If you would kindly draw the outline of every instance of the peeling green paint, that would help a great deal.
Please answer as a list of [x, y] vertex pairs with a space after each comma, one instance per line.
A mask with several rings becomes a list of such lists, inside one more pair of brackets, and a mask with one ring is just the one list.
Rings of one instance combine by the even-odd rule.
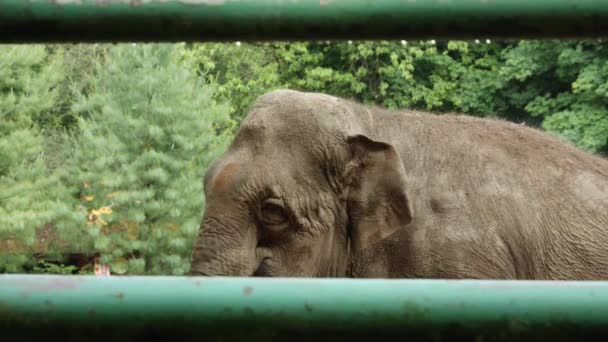
[[466, 335], [475, 338], [495, 337], [550, 336], [564, 337], [568, 330], [576, 336], [594, 333], [608, 334], [608, 282], [592, 282], [421, 280], [258, 278], [121, 277], [0, 275], [0, 325], [4, 334], [38, 334], [50, 328], [50, 335], [57, 336], [64, 326], [72, 333], [83, 334], [86, 329], [147, 334], [151, 328], [171, 336], [187, 331], [198, 337], [221, 336], [242, 332], [241, 338], [260, 331], [271, 332], [279, 336], [285, 332], [304, 331], [341, 336], [380, 335], [441, 337]]
[[41, 42], [164, 41], [213, 41], [312, 40], [411, 39], [541, 38], [595, 38], [608, 36], [608, 0], [422, 0], [378, 0], [372, 1], [350, 0], [28, 0], [1, 0], [0, 5], [0, 42]]
[[[103, 7], [103, 6], [123, 4], [121, 5], [131, 5], [135, 6], [158, 3], [158, 4], [174, 2], [175, 3], [190, 5], [221, 5], [225, 3], [225, 0], [95, 0], [94, 5]], [[60, 6], [69, 5], [85, 5], [89, 3], [85, 0], [50, 0], [50, 2]]]

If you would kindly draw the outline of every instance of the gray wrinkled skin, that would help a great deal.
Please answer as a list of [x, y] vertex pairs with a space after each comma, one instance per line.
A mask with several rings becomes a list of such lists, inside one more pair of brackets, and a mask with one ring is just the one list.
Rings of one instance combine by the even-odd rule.
[[529, 279], [608, 279], [608, 161], [581, 151], [564, 142], [537, 130], [508, 122], [454, 115], [436, 115], [411, 111], [394, 112], [365, 106], [327, 95], [277, 89], [258, 98], [229, 148], [209, 169], [205, 178], [206, 210], [192, 258], [191, 275], [232, 276], [432, 278]]

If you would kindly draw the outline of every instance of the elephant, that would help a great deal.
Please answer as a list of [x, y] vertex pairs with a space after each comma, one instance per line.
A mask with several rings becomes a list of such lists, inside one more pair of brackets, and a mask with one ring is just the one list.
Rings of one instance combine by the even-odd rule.
[[566, 140], [537, 128], [497, 118], [474, 117], [456, 113], [436, 113], [413, 110], [393, 110], [323, 93], [284, 89], [276, 89], [257, 97], [224, 153], [209, 165], [203, 180], [206, 203], [191, 259], [190, 276], [344, 278], [518, 279], [525, 280], [587, 280], [608, 278], [608, 160], [578, 148]]

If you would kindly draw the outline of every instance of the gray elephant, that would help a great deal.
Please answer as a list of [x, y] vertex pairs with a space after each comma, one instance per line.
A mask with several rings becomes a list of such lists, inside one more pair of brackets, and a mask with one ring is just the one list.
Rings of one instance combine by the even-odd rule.
[[535, 129], [505, 121], [456, 115], [441, 115], [412, 111], [393, 111], [367, 106], [328, 95], [277, 89], [258, 98], [227, 151], [209, 167], [204, 180], [207, 203], [199, 235], [192, 256], [191, 275], [236, 276], [403, 278], [549, 279], [608, 279], [608, 161], [577, 149], [570, 144]]

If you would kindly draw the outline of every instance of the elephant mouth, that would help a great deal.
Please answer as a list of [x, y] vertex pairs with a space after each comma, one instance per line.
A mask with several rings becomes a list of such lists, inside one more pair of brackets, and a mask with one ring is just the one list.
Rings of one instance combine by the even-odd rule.
[[269, 265], [269, 259], [263, 259], [259, 266], [253, 274], [254, 277], [270, 277], [272, 276], [271, 271], [271, 269]]

